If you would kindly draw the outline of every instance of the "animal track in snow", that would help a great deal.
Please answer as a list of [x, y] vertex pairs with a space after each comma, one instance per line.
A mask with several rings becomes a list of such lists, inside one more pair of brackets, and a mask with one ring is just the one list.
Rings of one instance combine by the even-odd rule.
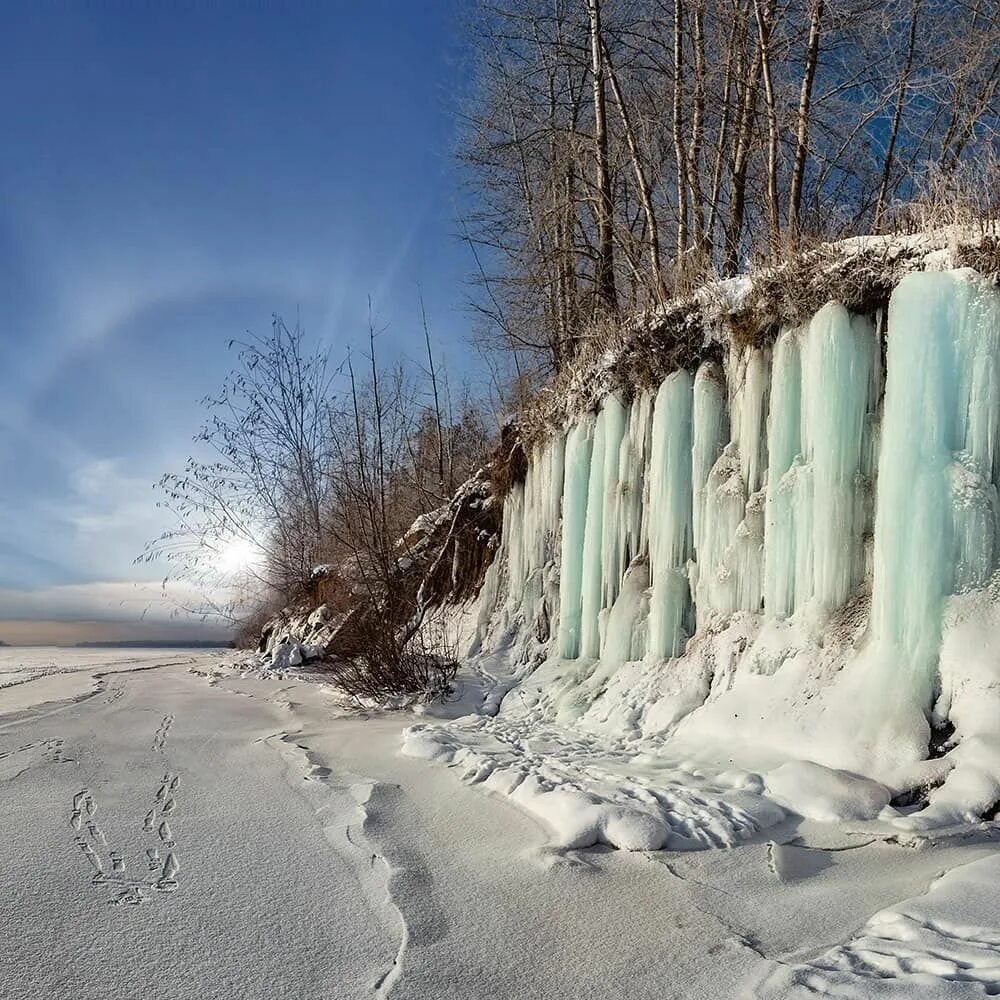
[[146, 901], [147, 897], [143, 890], [143, 887], [138, 885], [132, 885], [108, 902], [113, 905], [139, 905]]
[[60, 738], [50, 738], [34, 742], [23, 744], [11, 750], [0, 752], [0, 761], [9, 760], [11, 765], [17, 765], [22, 755], [33, 752], [33, 756], [39, 756], [44, 763], [63, 763], [68, 761], [63, 755], [64, 740]]
[[164, 749], [169, 731], [175, 717], [171, 714], [164, 717], [161, 722], [153, 738], [152, 749], [160, 752]]
[[60, 763], [64, 762], [63, 752], [64, 740], [60, 738], [53, 738], [45, 740], [40, 744], [43, 748], [42, 755], [43, 760], [50, 763]]

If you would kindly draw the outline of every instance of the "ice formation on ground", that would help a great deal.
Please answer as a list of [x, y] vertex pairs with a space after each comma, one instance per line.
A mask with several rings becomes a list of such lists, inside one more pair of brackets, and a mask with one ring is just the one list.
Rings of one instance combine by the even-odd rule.
[[1000, 874], [1000, 857], [991, 857], [951, 870], [933, 883], [926, 894], [877, 912], [852, 939], [805, 963], [780, 967], [750, 994], [754, 997], [790, 1000], [797, 997], [893, 998], [917, 1000], [922, 997], [996, 995], [1000, 988], [1000, 901], [995, 890]]
[[[622, 847], [733, 844], [785, 815], [889, 823], [916, 829], [973, 821], [1000, 798], [1000, 667], [995, 644], [1000, 466], [1000, 293], [970, 270], [907, 274], [884, 310], [870, 320], [829, 302], [802, 326], [782, 329], [772, 344], [730, 345], [725, 362], [704, 361], [693, 375], [681, 370], [630, 399], [614, 394], [533, 449], [525, 481], [514, 486], [505, 504], [501, 550], [483, 588], [478, 649], [506, 655], [513, 675], [497, 716], [410, 731], [405, 752], [460, 764], [468, 778], [513, 797], [547, 821], [563, 844], [606, 842]], [[929, 755], [932, 727], [941, 728], [942, 754]]]

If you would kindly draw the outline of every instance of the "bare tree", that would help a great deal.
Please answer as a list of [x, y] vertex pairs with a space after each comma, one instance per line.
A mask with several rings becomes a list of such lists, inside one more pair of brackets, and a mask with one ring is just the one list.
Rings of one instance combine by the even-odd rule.
[[713, 274], [732, 275], [755, 262], [795, 251], [802, 236], [829, 240], [909, 222], [898, 208], [924, 192], [927, 171], [960, 173], [965, 163], [989, 160], [999, 141], [1000, 9], [994, 0], [963, 0], [961, 18], [948, 0], [668, 0], [480, 0], [473, 35], [480, 72], [465, 115], [469, 130], [462, 151], [474, 207], [466, 234], [475, 254], [479, 314], [517, 355], [517, 372], [522, 381], [568, 364], [591, 342], [593, 318], [614, 303], [619, 313], [641, 310]]
[[807, 157], [812, 93], [818, 63], [821, 29], [824, 11], [824, 0], [813, 0], [809, 22], [809, 29], [804, 69], [801, 83], [797, 119], [794, 160], [791, 178], [788, 207], [788, 228], [792, 244], [797, 242], [799, 230], [799, 215]]
[[190, 457], [182, 474], [167, 474], [159, 481], [160, 505], [172, 513], [177, 524], [147, 547], [142, 559], [164, 558], [182, 576], [200, 585], [207, 597], [203, 611], [235, 619], [241, 611], [230, 601], [213, 596], [230, 581], [220, 569], [228, 551], [238, 545], [255, 554], [245, 565], [250, 589], [270, 593], [292, 593], [306, 581], [323, 545], [323, 511], [328, 500], [329, 394], [333, 375], [323, 352], [308, 352], [301, 327], [290, 329], [276, 316], [269, 336], [230, 342], [238, 350], [237, 365], [217, 395], [203, 400], [209, 416], [195, 440], [201, 457]]

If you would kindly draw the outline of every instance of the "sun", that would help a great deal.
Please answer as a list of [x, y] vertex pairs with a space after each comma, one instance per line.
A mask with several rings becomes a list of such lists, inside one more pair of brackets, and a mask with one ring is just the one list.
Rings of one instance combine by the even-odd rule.
[[221, 545], [215, 560], [215, 567], [220, 574], [227, 576], [235, 575], [251, 566], [257, 559], [259, 555], [259, 549], [251, 541], [241, 538], [233, 538]]

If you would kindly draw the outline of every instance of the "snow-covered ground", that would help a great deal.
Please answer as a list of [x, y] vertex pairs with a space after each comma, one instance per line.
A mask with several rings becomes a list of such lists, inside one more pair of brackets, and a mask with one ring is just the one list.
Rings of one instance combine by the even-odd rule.
[[29, 680], [64, 673], [129, 670], [147, 664], [160, 664], [168, 660], [178, 661], [190, 659], [193, 653], [186, 650], [169, 650], [150, 648], [126, 648], [120, 649], [98, 648], [32, 647], [5, 647], [0, 647], [0, 688], [22, 683]]
[[[812, 996], [975, 997], [1000, 992], [1000, 911], [997, 896], [1000, 831], [990, 822], [926, 834], [754, 813], [755, 826], [727, 839], [717, 831], [736, 827], [733, 795], [754, 796], [751, 777], [671, 768], [678, 821], [705, 841], [634, 852], [559, 846], [559, 830], [511, 796], [486, 794], [442, 768], [400, 753], [403, 729], [433, 721], [410, 713], [348, 714], [327, 686], [308, 679], [243, 676], [218, 654], [159, 653], [146, 656], [51, 659], [56, 674], [0, 690], [0, 889], [5, 900], [0, 973], [4, 998], [311, 998], [390, 997], [416, 1000], [510, 998], [712, 998]], [[581, 736], [576, 752], [595, 782], [623, 773], [635, 789], [661, 789], [654, 761], [628, 763]], [[525, 738], [570, 784], [585, 771], [534, 732]], [[464, 701], [429, 712], [454, 716], [479, 700], [493, 679], [463, 676]]]

